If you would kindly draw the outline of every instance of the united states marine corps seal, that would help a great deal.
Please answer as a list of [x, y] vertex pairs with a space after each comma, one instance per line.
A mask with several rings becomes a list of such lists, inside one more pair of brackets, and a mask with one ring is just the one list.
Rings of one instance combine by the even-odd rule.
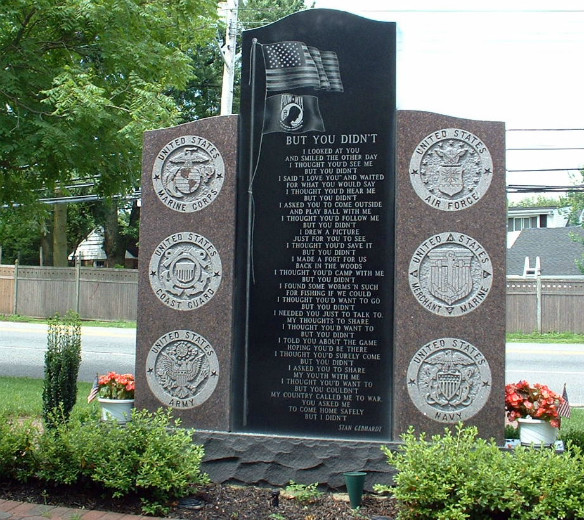
[[156, 157], [152, 171], [152, 178], [154, 190], [160, 201], [172, 210], [184, 213], [199, 211], [212, 203], [219, 193], [223, 184], [225, 173], [224, 161], [218, 149], [209, 141], [199, 136], [187, 135], [175, 139], [167, 143], [160, 151]]
[[149, 270], [149, 278], [152, 289], [160, 301], [166, 305], [176, 310], [187, 311], [199, 308], [211, 300], [216, 293], [220, 284], [222, 276], [222, 266], [218, 251], [210, 241], [203, 236], [190, 232], [183, 232], [171, 235], [164, 239], [155, 249], [150, 261]]
[[435, 131], [424, 138], [417, 146], [411, 158], [409, 170], [411, 183], [418, 196], [426, 203], [436, 209], [444, 211], [458, 211], [473, 206], [483, 197], [490, 185], [493, 174], [493, 162], [489, 151], [483, 142], [475, 135], [462, 129], [450, 128]]
[[477, 347], [461, 339], [455, 338], [440, 338], [425, 345], [418, 350], [411, 360], [407, 372], [407, 386], [410, 398], [420, 412], [434, 420], [443, 423], [455, 423], [469, 419], [481, 410], [487, 401], [491, 392], [492, 380], [491, 371], [487, 360]]
[[470, 236], [455, 232], [446, 232], [430, 237], [418, 246], [411, 259], [409, 266], [409, 286], [416, 300], [427, 310], [437, 315], [447, 317], [457, 317], [473, 311], [486, 299], [492, 286], [493, 268], [489, 255], [480, 243]]
[[217, 356], [211, 344], [202, 336], [190, 330], [174, 330], [163, 335], [152, 346], [146, 359], [146, 374], [149, 387], [155, 396], [167, 406], [183, 409], [193, 408], [199, 406], [211, 396], [216, 387], [219, 376], [219, 365]]

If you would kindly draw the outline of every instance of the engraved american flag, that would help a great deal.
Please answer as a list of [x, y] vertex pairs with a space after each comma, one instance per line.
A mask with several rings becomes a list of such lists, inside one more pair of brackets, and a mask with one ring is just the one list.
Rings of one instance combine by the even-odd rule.
[[266, 71], [266, 87], [268, 91], [279, 91], [300, 88], [309, 88], [329, 90], [342, 92], [343, 88], [337, 56], [334, 51], [320, 51], [314, 47], [309, 47], [302, 42], [290, 41], [285, 41], [276, 43], [264, 45], [265, 52], [264, 56]]

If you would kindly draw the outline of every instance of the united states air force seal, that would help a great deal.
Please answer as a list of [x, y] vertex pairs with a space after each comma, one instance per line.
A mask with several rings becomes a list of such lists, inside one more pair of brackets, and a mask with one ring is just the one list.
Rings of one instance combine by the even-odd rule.
[[436, 421], [444, 423], [454, 423], [469, 419], [482, 409], [490, 395], [492, 383], [491, 371], [487, 360], [477, 347], [461, 339], [455, 338], [442, 338], [428, 343], [419, 349], [410, 361], [407, 373], [407, 387], [411, 400], [423, 414]]
[[409, 170], [411, 183], [418, 196], [431, 207], [445, 211], [457, 211], [470, 207], [480, 200], [489, 188], [493, 173], [493, 165], [490, 153], [484, 143], [475, 135], [462, 129], [449, 128], [436, 131], [428, 135], [419, 143], [411, 157]]
[[199, 308], [211, 300], [216, 293], [222, 279], [222, 267], [219, 253], [211, 242], [201, 235], [190, 232], [184, 232], [171, 235], [166, 238], [156, 247], [150, 261], [149, 270], [149, 278], [152, 289], [160, 301], [166, 305], [176, 310], [187, 311]]
[[219, 151], [213, 143], [199, 136], [188, 135], [177, 138], [167, 143], [160, 151], [156, 157], [152, 171], [152, 178], [155, 193], [163, 204], [176, 211], [186, 213], [198, 211], [209, 205], [218, 195], [222, 187], [225, 174], [225, 168], [223, 159]]
[[430, 237], [418, 246], [411, 259], [409, 267], [409, 282], [410, 288], [417, 301], [427, 310], [439, 316], [455, 317], [469, 313], [481, 305], [488, 295], [492, 285], [493, 269], [489, 255], [480, 243], [470, 236], [455, 232], [446, 232]]
[[199, 406], [211, 396], [216, 387], [219, 376], [219, 364], [215, 351], [209, 342], [202, 336], [192, 331], [186, 330], [174, 330], [163, 335], [152, 346], [146, 360], [146, 375], [149, 386], [154, 395], [164, 404], [171, 407], [184, 409]]

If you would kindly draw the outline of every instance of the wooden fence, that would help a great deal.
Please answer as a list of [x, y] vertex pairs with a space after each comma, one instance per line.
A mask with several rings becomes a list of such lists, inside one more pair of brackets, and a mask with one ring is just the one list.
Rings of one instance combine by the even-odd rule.
[[570, 277], [560, 278], [542, 276], [529, 279], [518, 277], [507, 277], [507, 332], [565, 332], [584, 333], [584, 277]]
[[[0, 269], [0, 314], [17, 314], [36, 317], [47, 317], [57, 313], [64, 314], [70, 309], [76, 310], [83, 319], [136, 321], [138, 271], [131, 269], [114, 269], [77, 267], [67, 268], [16, 266], [2, 265]], [[565, 332], [584, 333], [584, 277], [562, 278], [541, 277], [537, 278], [507, 277], [507, 332]]]
[[137, 299], [138, 271], [133, 269], [113, 269], [77, 267], [62, 267], [0, 266], [0, 314], [16, 314], [35, 317], [47, 317], [58, 313], [63, 314], [72, 309], [79, 313], [83, 319], [90, 319], [112, 321], [135, 321], [137, 314]]

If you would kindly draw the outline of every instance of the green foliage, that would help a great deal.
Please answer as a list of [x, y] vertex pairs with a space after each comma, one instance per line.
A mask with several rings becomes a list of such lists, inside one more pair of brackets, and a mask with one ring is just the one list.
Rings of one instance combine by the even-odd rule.
[[289, 484], [285, 487], [284, 491], [287, 495], [304, 504], [308, 504], [316, 502], [321, 497], [323, 493], [317, 489], [319, 483], [306, 484], [308, 485], [297, 483], [291, 480]]
[[191, 487], [207, 483], [209, 478], [199, 470], [204, 453], [202, 446], [193, 443], [193, 430], [181, 428], [179, 419], [174, 420], [170, 409], [153, 413], [145, 410], [134, 412], [132, 422], [121, 426], [115, 421], [99, 422], [97, 408], [76, 410], [67, 423], [57, 422], [42, 432], [30, 422], [10, 419], [6, 416], [0, 416], [0, 479], [15, 479], [25, 481], [34, 477], [49, 485], [95, 486], [115, 497], [132, 495], [140, 497], [144, 513], [162, 515], [168, 513], [170, 501], [193, 492]]
[[152, 413], [145, 410], [134, 412], [132, 421], [121, 427], [116, 421], [99, 422], [78, 416], [67, 424], [57, 425], [55, 429], [47, 431], [40, 444], [37, 476], [45, 481], [60, 484], [72, 484], [88, 480], [109, 490], [115, 498], [135, 494], [142, 498], [144, 513], [157, 514], [164, 513], [171, 499], [187, 495], [191, 490], [191, 486], [206, 483], [208, 479], [199, 469], [204, 452], [202, 446], [193, 443], [193, 430], [180, 428], [180, 421], [172, 419], [171, 409]]
[[542, 333], [532, 332], [534, 333], [507, 333], [506, 338], [506, 342], [535, 343], [545, 343], [568, 344], [579, 344], [584, 343], [584, 334], [578, 334], [569, 332], [563, 333], [556, 332]]
[[305, 10], [307, 6], [303, 0], [243, 0], [239, 5], [239, 19], [245, 29], [253, 29], [271, 23], [301, 10]]
[[570, 450], [575, 446], [579, 448], [580, 450], [584, 450], [584, 430], [571, 429], [560, 433], [560, 438], [564, 443], [565, 447]]
[[0, 203], [23, 202], [35, 197], [34, 190], [62, 185], [74, 178], [95, 182], [96, 192], [102, 195], [113, 195], [131, 190], [139, 179], [142, 136], [145, 130], [171, 125], [178, 121], [179, 114], [173, 99], [166, 94], [171, 88], [184, 89], [196, 71], [188, 51], [203, 43], [211, 41], [215, 32], [216, 2], [209, 0], [183, 0], [179, 2], [127, 0], [107, 0], [93, 1], [15, 0], [0, 4], [0, 98], [1, 102], [0, 123]]
[[46, 426], [53, 427], [61, 421], [68, 421], [69, 417], [77, 398], [77, 379], [81, 357], [81, 322], [78, 314], [70, 310], [62, 319], [58, 314], [49, 321], [47, 351], [45, 355], [45, 375], [43, 391], [43, 419]]
[[570, 418], [562, 418], [560, 433], [560, 438], [564, 443], [568, 450], [576, 446], [584, 451], [584, 409], [578, 408], [572, 409]]
[[32, 203], [25, 206], [0, 208], [0, 246], [2, 246], [2, 264], [14, 264], [17, 259], [23, 265], [39, 265], [39, 250], [42, 237], [47, 235], [46, 222], [49, 215], [49, 207], [39, 203]]
[[477, 438], [477, 428], [459, 425], [452, 431], [446, 427], [444, 434], [433, 436], [429, 439], [422, 433], [418, 438], [411, 427], [403, 437], [404, 444], [394, 453], [386, 447], [382, 448], [390, 464], [398, 470], [395, 488], [379, 485], [375, 486], [376, 491], [393, 493], [399, 504], [399, 520], [423, 520], [427, 519], [450, 520], [504, 518], [523, 520], [531, 519], [548, 520], [581, 518], [584, 513], [584, 458], [577, 447], [564, 454], [556, 454], [555, 450], [519, 447], [511, 452], [503, 452], [493, 442]]
[[565, 204], [565, 199], [561, 198], [539, 195], [535, 197], [530, 197], [523, 199], [519, 201], [513, 201], [509, 203], [509, 207], [522, 207], [526, 208], [537, 207], [563, 207]]
[[39, 433], [38, 428], [30, 421], [19, 421], [6, 415], [0, 414], [0, 475], [5, 478], [13, 478], [22, 481], [26, 481], [32, 474], [34, 467], [34, 451]]

